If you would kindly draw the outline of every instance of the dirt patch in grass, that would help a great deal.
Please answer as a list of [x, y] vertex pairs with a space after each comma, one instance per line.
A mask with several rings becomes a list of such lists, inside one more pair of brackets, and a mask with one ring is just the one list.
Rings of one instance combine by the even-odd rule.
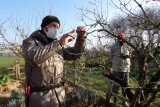
[[[24, 94], [24, 80], [11, 80], [10, 83], [0, 86], [0, 106], [3, 104], [5, 104], [10, 96], [11, 96], [11, 90], [17, 90], [19, 93]], [[69, 95], [70, 95], [71, 91], [72, 93], [74, 89], [75, 91], [75, 87], [67, 83], [65, 83], [66, 96]]]
[[20, 93], [24, 93], [23, 84], [23, 80], [14, 80], [10, 79], [12, 80], [8, 83], [7, 84], [3, 84], [1, 87], [0, 85], [0, 105], [4, 104], [4, 102], [5, 104], [7, 100], [11, 95], [11, 90], [13, 90], [13, 89], [18, 91]]
[[[11, 96], [11, 90], [15, 90], [19, 92], [17, 93], [24, 94], [24, 80], [11, 80], [10, 83], [6, 84], [7, 85], [2, 85], [0, 88], [0, 106], [6, 103], [9, 97], [10, 98]], [[77, 91], [77, 86], [74, 86], [74, 84], [69, 82], [66, 82], [64, 87], [65, 87], [66, 94], [66, 106], [68, 107], [73, 107], [76, 105], [72, 106], [69, 104], [71, 103], [67, 103], [68, 102], [72, 102], [74, 101], [74, 97], [73, 99], [72, 96], [74, 93], [72, 92]], [[79, 86], [78, 90], [80, 88]], [[78, 106], [77, 106], [75, 107], [80, 107]]]

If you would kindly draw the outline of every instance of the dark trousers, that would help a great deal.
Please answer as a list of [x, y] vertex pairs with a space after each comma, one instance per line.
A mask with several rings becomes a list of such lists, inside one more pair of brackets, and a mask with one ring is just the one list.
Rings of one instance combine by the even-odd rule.
[[[129, 72], [118, 72], [114, 71], [113, 74], [115, 76], [125, 81], [129, 84]], [[119, 87], [119, 85], [113, 85], [112, 92], [118, 95]], [[122, 91], [123, 97], [126, 97], [126, 93], [124, 88], [122, 88]], [[118, 98], [114, 97], [114, 103], [117, 103], [117, 99]]]

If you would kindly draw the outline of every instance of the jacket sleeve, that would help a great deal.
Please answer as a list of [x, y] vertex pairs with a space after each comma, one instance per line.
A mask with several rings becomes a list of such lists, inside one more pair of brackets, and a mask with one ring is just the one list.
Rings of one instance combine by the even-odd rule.
[[111, 58], [113, 58], [115, 54], [115, 50], [116, 52], [115, 48], [115, 44], [113, 44], [110, 48]]
[[30, 63], [32, 65], [36, 65], [40, 64], [49, 58], [55, 53], [62, 49], [62, 48], [58, 41], [51, 42], [50, 44], [43, 46], [37, 46], [35, 40], [33, 38], [29, 38], [25, 40], [24, 39], [22, 47], [23, 49], [24, 57], [28, 63]]
[[63, 49], [64, 51], [63, 50], [64, 55], [63, 53], [64, 56], [64, 60], [75, 60], [79, 58], [80, 58], [80, 57], [83, 53], [86, 43], [86, 37], [80, 38], [82, 37], [77, 36], [77, 37], [74, 47], [68, 47]]

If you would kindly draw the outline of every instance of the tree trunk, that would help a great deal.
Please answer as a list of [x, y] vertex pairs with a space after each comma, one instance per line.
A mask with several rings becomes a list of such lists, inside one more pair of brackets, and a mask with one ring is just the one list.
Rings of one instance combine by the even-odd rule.
[[145, 85], [146, 87], [147, 81], [147, 76], [148, 70], [148, 66], [145, 56], [141, 56], [138, 61], [139, 67], [139, 74], [140, 74], [138, 78], [138, 82], [140, 87], [140, 89], [136, 89], [138, 90], [135, 92], [135, 97], [134, 95], [135, 100], [134, 98], [131, 103], [132, 103], [132, 107], [140, 106], [139, 107], [141, 106], [141, 103], [138, 102], [143, 101], [144, 101], [143, 93], [141, 92], [143, 92], [142, 89]]
[[138, 78], [138, 82], [140, 87], [142, 87], [146, 86], [147, 82], [147, 78], [148, 68], [148, 64], [146, 59], [144, 55], [143, 57], [139, 58], [138, 62], [139, 66], [139, 72], [140, 74]]

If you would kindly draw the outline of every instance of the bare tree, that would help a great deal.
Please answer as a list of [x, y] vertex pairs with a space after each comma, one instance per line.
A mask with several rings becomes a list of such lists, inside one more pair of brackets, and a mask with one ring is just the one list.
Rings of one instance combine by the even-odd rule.
[[[32, 30], [36, 30], [40, 29], [40, 22], [38, 25], [39, 20], [43, 20], [42, 19], [45, 15], [46, 14], [51, 14], [53, 10], [53, 2], [49, 3], [49, 10], [47, 13], [44, 8], [43, 11], [40, 11], [35, 13], [33, 12], [30, 18], [29, 16], [27, 20], [21, 17], [20, 15], [19, 18], [9, 17], [8, 19], [7, 17], [3, 20], [1, 20], [0, 25], [0, 51], [11, 51], [17, 56], [22, 57], [23, 55], [22, 49], [21, 44], [22, 46], [22, 41], [28, 37], [34, 31]], [[60, 35], [63, 33], [63, 28], [61, 28]]]
[[[22, 41], [30, 35], [32, 27], [33, 27], [33, 23], [29, 21], [28, 22], [26, 21], [22, 21], [22, 19], [6, 18], [6, 20], [4, 20], [4, 22], [0, 24], [0, 37], [2, 42], [1, 42], [0, 46], [0, 50], [3, 51], [11, 51], [17, 56], [22, 57], [23, 55], [22, 49], [21, 44], [22, 46]], [[34, 19], [30, 20], [32, 21]], [[39, 28], [34, 28], [37, 29]]]
[[[105, 32], [106, 39], [107, 37], [118, 38], [122, 39], [133, 49], [134, 53], [132, 56], [138, 61], [139, 76], [137, 80], [137, 86], [138, 88], [134, 94], [129, 88], [126, 89], [127, 95], [131, 103], [130, 105], [131, 107], [144, 106], [149, 107], [155, 100], [160, 90], [159, 89], [158, 81], [160, 80], [160, 65], [159, 61], [160, 45], [160, 38], [159, 33], [160, 27], [160, 20], [159, 13], [160, 9], [158, 6], [154, 8], [144, 8], [141, 3], [140, 3], [136, 0], [131, 0], [127, 2], [119, 0], [120, 5], [117, 6], [112, 0], [112, 3], [115, 7], [123, 12], [123, 16], [120, 15], [109, 22], [108, 21], [104, 16], [102, 11], [103, 9], [98, 10], [97, 7], [102, 4], [102, 0], [96, 1], [93, 3], [94, 2], [90, 3], [96, 8], [91, 10], [82, 8], [80, 9], [82, 13], [82, 21], [90, 28], [88, 29], [93, 29], [87, 34], [90, 34], [97, 31], [98, 32]], [[151, 63], [155, 63], [156, 73], [151, 79], [148, 79], [148, 72], [152, 72], [148, 69]], [[119, 83], [123, 87], [130, 87], [123, 81], [121, 81], [111, 75], [105, 73], [105, 76]], [[126, 40], [117, 36], [119, 32], [123, 32], [126, 33], [129, 38]], [[136, 4], [139, 9], [134, 12], [129, 8], [129, 5], [131, 5], [131, 2]], [[93, 23], [88, 24], [85, 20], [91, 20]], [[94, 17], [89, 17], [91, 16], [90, 13]], [[103, 36], [102, 36], [98, 38], [103, 38]]]

